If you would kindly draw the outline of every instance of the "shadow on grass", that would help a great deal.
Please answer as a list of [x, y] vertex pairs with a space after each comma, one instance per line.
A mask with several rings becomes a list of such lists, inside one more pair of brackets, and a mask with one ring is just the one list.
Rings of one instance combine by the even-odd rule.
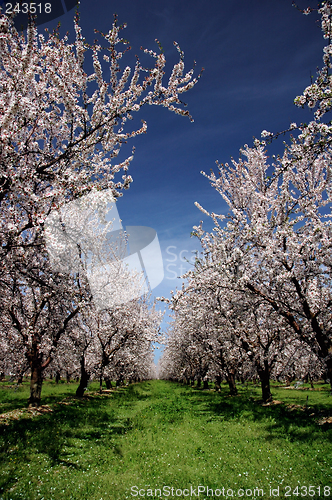
[[[25, 380], [22, 384], [18, 385], [16, 383], [2, 382], [0, 384], [0, 414], [14, 410], [27, 408], [30, 386], [30, 381]], [[43, 383], [42, 398], [41, 405], [51, 405], [62, 401], [65, 397], [74, 395], [77, 387], [79, 383], [73, 382], [68, 384], [62, 383], [57, 384], [48, 381], [48, 383]]]
[[322, 404], [312, 406], [303, 404], [299, 394], [298, 407], [287, 407], [287, 402], [268, 406], [264, 406], [257, 400], [252, 397], [249, 397], [247, 391], [237, 396], [229, 397], [227, 389], [223, 388], [220, 393], [204, 393], [194, 389], [195, 394], [199, 393], [199, 399], [196, 403], [201, 405], [199, 411], [205, 414], [207, 419], [209, 419], [208, 414], [211, 415], [210, 421], [219, 418], [226, 421], [237, 419], [240, 420], [259, 422], [264, 426], [266, 433], [265, 440], [270, 441], [282, 438], [290, 441], [305, 442], [312, 442], [316, 439], [321, 439], [323, 432], [327, 434], [326, 437], [332, 439], [332, 428], [330, 424], [318, 425], [318, 419], [327, 414], [332, 414], [332, 401]]
[[[132, 427], [130, 419], [119, 420], [115, 418], [113, 409], [109, 406], [109, 398], [102, 397], [81, 400], [73, 399], [65, 404], [60, 404], [55, 406], [52, 413], [43, 414], [30, 419], [24, 418], [10, 421], [9, 425], [0, 425], [0, 469], [17, 461], [29, 461], [29, 456], [41, 454], [47, 455], [52, 465], [61, 465], [77, 469], [81, 467], [68, 459], [69, 453], [65, 451], [64, 446], [69, 449], [73, 447], [77, 448], [77, 440], [86, 443], [91, 442], [91, 446], [95, 446], [99, 441], [104, 446], [108, 446], [116, 455], [121, 455], [121, 449], [108, 441], [114, 435], [123, 434]], [[7, 487], [2, 483], [0, 493]], [[12, 482], [7, 477], [8, 486]]]
[[[78, 456], [78, 449], [82, 447], [82, 454], [86, 449], [102, 447], [102, 453], [112, 453], [122, 458], [121, 447], [115, 438], [132, 430], [145, 430], [160, 433], [164, 427], [168, 429], [169, 424], [180, 423], [186, 417], [203, 417], [205, 422], [240, 420], [245, 423], [260, 422], [267, 442], [277, 439], [310, 443], [323, 438], [332, 440], [332, 426], [318, 426], [316, 421], [320, 408], [295, 409], [289, 410], [285, 404], [264, 407], [253, 400], [247, 390], [241, 389], [239, 396], [229, 398], [227, 388], [223, 387], [219, 393], [189, 387], [171, 382], [156, 381], [122, 388], [112, 393], [111, 397], [94, 395], [83, 399], [68, 399], [64, 403], [55, 405], [52, 412], [29, 419], [22, 418], [0, 426], [0, 469], [9, 471], [6, 476], [0, 476], [0, 495], [11, 487], [16, 475], [14, 462], [30, 462], [40, 455], [47, 456], [51, 464], [80, 470], [81, 466], [74, 462], [73, 455]], [[332, 402], [324, 396], [320, 399], [324, 402], [324, 408], [331, 408]], [[130, 417], [118, 417], [128, 407]], [[294, 394], [291, 400], [301, 397]], [[151, 421], [156, 424], [151, 430]]]

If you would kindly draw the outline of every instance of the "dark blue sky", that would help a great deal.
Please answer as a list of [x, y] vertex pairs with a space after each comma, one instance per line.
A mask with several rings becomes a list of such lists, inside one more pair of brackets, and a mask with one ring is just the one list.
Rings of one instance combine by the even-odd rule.
[[[132, 64], [135, 53], [139, 54], [141, 46], [156, 50], [155, 37], [161, 41], [167, 59], [166, 78], [177, 59], [177, 53], [172, 41], [177, 41], [185, 53], [185, 63], [188, 70], [196, 59], [198, 73], [202, 66], [206, 69], [196, 87], [183, 96], [195, 123], [159, 107], [148, 107], [140, 111], [139, 118], [147, 120], [148, 132], [129, 143], [124, 153], [130, 154], [131, 147], [135, 144], [136, 154], [130, 168], [134, 181], [130, 189], [117, 204], [124, 225], [150, 226], [157, 231], [163, 255], [165, 276], [163, 281], [153, 292], [154, 296], [168, 295], [169, 290], [181, 285], [180, 279], [173, 279], [189, 266], [179, 258], [191, 255], [182, 251], [199, 248], [198, 242], [189, 237], [193, 226], [205, 218], [206, 230], [211, 228], [209, 221], [193, 204], [196, 200], [208, 210], [220, 213], [227, 210], [220, 196], [210, 187], [209, 183], [199, 172], [215, 168], [215, 161], [226, 162], [233, 156], [237, 159], [239, 148], [246, 143], [252, 144], [253, 136], [258, 137], [263, 129], [275, 132], [286, 129], [290, 122], [308, 121], [309, 113], [295, 107], [292, 100], [310, 84], [310, 74], [315, 76], [317, 67], [321, 67], [323, 40], [317, 13], [305, 16], [293, 7], [291, 0], [169, 0], [165, 2], [140, 0], [118, 1], [102, 0], [82, 0], [80, 4], [81, 24], [85, 38], [91, 42], [96, 37], [92, 30], [109, 31], [113, 20], [113, 13], [117, 13], [120, 24], [125, 22], [129, 25], [123, 33], [132, 46], [131, 54], [123, 59], [123, 65]], [[73, 33], [73, 10], [60, 17], [62, 34], [68, 30]], [[273, 145], [271, 152], [282, 152], [282, 138]], [[299, 0], [300, 8], [308, 7], [309, 1]]]

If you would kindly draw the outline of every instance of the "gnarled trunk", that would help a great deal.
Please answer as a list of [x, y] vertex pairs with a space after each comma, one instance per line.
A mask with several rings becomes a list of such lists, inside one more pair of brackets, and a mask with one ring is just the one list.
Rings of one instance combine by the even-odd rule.
[[43, 378], [43, 371], [45, 367], [42, 361], [42, 354], [40, 354], [38, 344], [35, 338], [33, 341], [31, 347], [27, 352], [26, 355], [29, 365], [31, 371], [30, 386], [30, 396], [28, 400], [28, 405], [30, 406], [39, 407], [41, 399], [41, 394]]
[[43, 371], [41, 363], [35, 363], [31, 368], [30, 392], [30, 396], [28, 400], [29, 406], [39, 407], [41, 399], [41, 395], [43, 376]]
[[219, 375], [217, 375], [215, 379], [215, 390], [219, 392], [221, 389], [221, 385], [222, 377]]
[[76, 391], [76, 396], [79, 397], [83, 397], [85, 391], [87, 387], [90, 376], [88, 372], [86, 371], [85, 366], [85, 359], [84, 354], [81, 359], [80, 366], [81, 364], [81, 373], [80, 382], [78, 387]]
[[264, 366], [257, 366], [257, 372], [259, 376], [261, 384], [262, 394], [262, 398], [264, 403], [272, 401], [272, 395], [270, 389], [270, 372], [268, 362], [267, 360], [264, 360]]
[[107, 389], [111, 389], [112, 387], [112, 385], [110, 377], [106, 377], [108, 376], [104, 377], [104, 379], [106, 386]]
[[[331, 357], [326, 360], [327, 369], [327, 377], [329, 380], [329, 381], [331, 388], [331, 395], [332, 393], [332, 357]], [[329, 349], [329, 353], [330, 355], [332, 354]]]
[[236, 385], [235, 376], [236, 373], [234, 369], [233, 369], [226, 372], [226, 379], [229, 386], [230, 395], [233, 396], [237, 395], [238, 394]]

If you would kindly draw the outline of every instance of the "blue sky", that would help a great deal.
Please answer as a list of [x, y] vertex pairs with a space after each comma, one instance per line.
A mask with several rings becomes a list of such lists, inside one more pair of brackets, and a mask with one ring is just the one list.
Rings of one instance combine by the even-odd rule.
[[[134, 182], [116, 204], [124, 226], [149, 226], [157, 232], [162, 252], [164, 265], [164, 280], [153, 291], [154, 296], [169, 296], [169, 291], [181, 286], [181, 279], [174, 278], [188, 268], [188, 263], [181, 261], [181, 257], [191, 258], [190, 252], [199, 248], [199, 243], [189, 236], [193, 226], [203, 220], [205, 229], [211, 229], [210, 221], [193, 204], [197, 201], [208, 210], [220, 213], [227, 211], [222, 199], [210, 186], [208, 180], [199, 173], [216, 168], [215, 161], [226, 162], [233, 156], [237, 158], [240, 147], [247, 143], [251, 146], [254, 136], [259, 137], [263, 129], [275, 132], [286, 129], [291, 122], [309, 121], [309, 112], [294, 107], [293, 101], [310, 83], [310, 75], [315, 76], [317, 67], [321, 67], [323, 40], [316, 12], [306, 17], [293, 7], [291, 0], [170, 0], [166, 2], [139, 0], [129, 0], [122, 2], [107, 0], [80, 0], [81, 25], [86, 39], [92, 42], [95, 37], [93, 30], [108, 31], [113, 21], [113, 13], [117, 13], [120, 24], [125, 22], [129, 25], [123, 33], [133, 49], [123, 60], [123, 64], [132, 64], [135, 53], [139, 54], [141, 46], [156, 50], [155, 37], [161, 41], [167, 59], [166, 78], [177, 59], [177, 52], [173, 45], [175, 39], [185, 53], [185, 63], [188, 70], [196, 59], [197, 74], [203, 66], [206, 70], [195, 88], [183, 96], [195, 123], [159, 107], [148, 107], [140, 111], [139, 118], [147, 120], [148, 130], [146, 135], [135, 138], [122, 153], [129, 155], [132, 145], [137, 148], [130, 169]], [[67, 31], [73, 33], [73, 10], [60, 17], [62, 35]], [[282, 152], [282, 138], [271, 147], [271, 153]], [[298, 0], [300, 8], [308, 7], [310, 1]], [[56, 25], [57, 20], [47, 23], [51, 27]]]

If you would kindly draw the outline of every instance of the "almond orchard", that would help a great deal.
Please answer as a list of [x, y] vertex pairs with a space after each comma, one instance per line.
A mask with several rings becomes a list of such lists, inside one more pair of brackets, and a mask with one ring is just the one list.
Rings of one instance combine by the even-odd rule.
[[[183, 52], [174, 41], [177, 64], [172, 64], [165, 84], [166, 57], [158, 39], [156, 52], [145, 48], [130, 66], [120, 66], [129, 57], [130, 44], [120, 35], [126, 27], [115, 20], [107, 33], [95, 32], [98, 39], [90, 45], [83, 36], [78, 12], [74, 19], [73, 41], [57, 29], [42, 35], [32, 21], [21, 34], [14, 27], [15, 16], [0, 15], [0, 406], [0, 500], [120, 500], [132, 498], [289, 497], [331, 498], [332, 380], [332, 121], [328, 120], [332, 105], [332, 0], [300, 12], [319, 16], [325, 43], [322, 68], [294, 104], [311, 114], [309, 123], [290, 123], [282, 133], [264, 130], [252, 146], [244, 145], [237, 160], [217, 164], [214, 172], [202, 173], [216, 210], [206, 210], [206, 202], [194, 203], [206, 219], [194, 226], [192, 233], [202, 250], [189, 260], [185, 248], [178, 255], [191, 268], [181, 277], [183, 285], [165, 297], [153, 297], [147, 278], [153, 275], [131, 269], [126, 258], [135, 255], [143, 258], [122, 226], [116, 205], [133, 180], [128, 171], [135, 151], [124, 152], [127, 141], [147, 132], [147, 124], [135, 117], [145, 105], [161, 106], [192, 121], [181, 96], [195, 86], [201, 75], [185, 69]], [[151, 176], [168, 193], [167, 206], [154, 215], [173, 210], [175, 231], [182, 225], [177, 193], [169, 193], [164, 177]], [[196, 39], [214, 41], [215, 33], [206, 26]], [[161, 305], [168, 307], [171, 319], [163, 332]], [[157, 344], [165, 345], [156, 367], [154, 359]], [[178, 259], [170, 239], [165, 253]], [[173, 136], [163, 132], [170, 149], [176, 144]], [[154, 271], [156, 259], [147, 251]], [[160, 17], [172, 11], [168, 4]], [[272, 155], [279, 143], [281, 154]]]
[[[130, 48], [120, 33], [126, 26], [118, 26], [116, 18], [108, 34], [99, 34], [107, 48], [97, 41], [91, 46], [84, 40], [77, 15], [74, 21], [76, 37], [73, 44], [57, 31], [43, 35], [30, 23], [26, 35], [17, 33], [11, 18], [1, 15], [1, 173], [0, 182], [1, 236], [1, 371], [21, 381], [24, 374], [31, 373], [30, 404], [39, 406], [43, 378], [63, 373], [80, 379], [77, 395], [82, 396], [90, 380], [96, 378], [107, 383], [155, 377], [152, 345], [159, 340], [161, 316], [143, 290], [143, 276], [129, 271], [122, 262], [126, 246], [126, 235], [113, 246], [106, 239], [113, 223], [98, 224], [97, 212], [105, 221], [108, 203], [114, 203], [133, 180], [128, 171], [134, 153], [117, 163], [121, 146], [131, 138], [146, 132], [146, 123], [128, 130], [128, 124], [144, 104], [164, 106], [175, 113], [192, 118], [178, 97], [198, 83], [193, 70], [184, 72], [183, 52], [175, 42], [180, 61], [174, 66], [166, 86], [162, 83], [166, 59], [159, 43], [160, 53], [145, 49], [144, 54], [156, 61], [152, 68], [143, 67], [138, 58], [135, 67], [120, 69], [120, 62]], [[268, 146], [281, 134], [264, 131], [251, 148], [246, 144], [240, 151], [240, 159], [229, 164], [217, 164], [218, 173], [204, 174], [229, 207], [228, 215], [209, 213], [197, 202], [197, 207], [214, 222], [213, 232], [204, 231], [202, 223], [193, 229], [202, 246], [202, 255], [186, 275], [184, 285], [167, 300], [174, 315], [167, 336], [166, 347], [158, 369], [158, 377], [182, 381], [215, 382], [217, 387], [226, 378], [232, 396], [237, 394], [236, 380], [260, 379], [263, 401], [271, 401], [270, 380], [318, 379], [322, 377], [332, 383], [331, 290], [331, 122], [326, 118], [331, 108], [331, 3], [325, 1], [318, 10], [325, 43], [323, 65], [314, 82], [294, 101], [296, 105], [313, 109], [312, 121], [304, 124], [291, 123], [284, 133], [289, 139], [282, 154], [268, 161]], [[91, 60], [93, 73], [87, 72], [87, 55]]]

